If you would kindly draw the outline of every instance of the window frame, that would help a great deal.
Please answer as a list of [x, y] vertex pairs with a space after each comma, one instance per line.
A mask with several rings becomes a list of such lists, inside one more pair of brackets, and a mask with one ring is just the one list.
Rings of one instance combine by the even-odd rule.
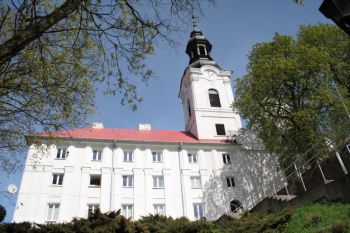
[[226, 164], [231, 164], [231, 158], [230, 154], [226, 153], [223, 153], [222, 155], [223, 159], [223, 163]]
[[164, 181], [164, 176], [152, 176], [153, 184], [153, 189], [164, 189], [165, 186]]
[[191, 188], [194, 189], [202, 189], [202, 187], [201, 176], [191, 176], [190, 178], [191, 184]]
[[[133, 188], [134, 186], [134, 176], [132, 175], [122, 175], [122, 187], [125, 188]], [[124, 184], [124, 180], [125, 178], [125, 182]], [[131, 184], [130, 182], [131, 180]]]
[[57, 148], [57, 151], [55, 159], [58, 160], [65, 160], [68, 156], [69, 152], [67, 148]]
[[236, 183], [234, 177], [230, 176], [232, 177], [226, 177], [226, 184], [228, 188], [232, 188], [236, 187]]
[[[102, 185], [102, 175], [100, 174], [90, 174], [90, 176], [89, 187], [100, 188]], [[99, 179], [99, 185], [95, 184], [93, 184], [91, 183], [92, 179], [92, 178], [96, 178], [97, 176]]]
[[153, 151], [152, 154], [152, 162], [155, 163], [163, 163], [163, 153], [161, 152]]
[[203, 55], [206, 56], [207, 55], [206, 48], [204, 45], [199, 45], [198, 47], [199, 51], [199, 55]]
[[[133, 219], [134, 217], [134, 205], [132, 204], [122, 204], [121, 207], [121, 212], [124, 217], [128, 219], [129, 218]], [[129, 213], [129, 210], [131, 209], [131, 216], [127, 216], [127, 213]], [[131, 208], [129, 208], [130, 206]], [[125, 207], [125, 211], [124, 209]]]
[[225, 125], [220, 123], [216, 123], [215, 125], [216, 133], [217, 136], [226, 136], [226, 132]]
[[[160, 215], [164, 216], [166, 215], [166, 211], [165, 204], [154, 204], [153, 207], [154, 211], [154, 215]], [[162, 211], [159, 211], [160, 210]]]
[[[60, 204], [61, 203], [48, 203], [47, 206], [46, 217], [45, 221], [48, 222], [55, 222], [59, 220]], [[49, 217], [50, 206], [52, 206], [52, 209], [51, 216]]]
[[[208, 95], [210, 106], [210, 107], [214, 107], [218, 108], [222, 107], [220, 99], [219, 92], [215, 89], [209, 89], [208, 91]], [[213, 93], [214, 92], [216, 93]]]
[[239, 200], [235, 199], [236, 200], [232, 200], [230, 203], [230, 212], [234, 213], [238, 213], [243, 210], [243, 208], [242, 204]]
[[51, 185], [56, 186], [63, 186], [64, 174], [65, 173], [53, 173], [52, 176], [52, 181]]
[[197, 153], [189, 153], [187, 154], [188, 158], [188, 162], [191, 164], [198, 164], [199, 162], [199, 157]]
[[204, 218], [204, 207], [203, 203], [193, 203], [194, 216], [196, 220], [198, 220], [202, 218]]
[[[100, 204], [93, 203], [89, 203], [88, 205], [87, 203], [87, 216], [88, 216], [94, 212], [98, 209], [100, 209]], [[91, 209], [89, 208], [92, 207]]]
[[133, 162], [134, 156], [132, 155], [134, 155], [133, 151], [124, 151], [123, 154], [123, 162], [131, 162], [129, 163]]
[[102, 161], [102, 157], [103, 159], [102, 154], [102, 150], [93, 150], [92, 155], [92, 161]]

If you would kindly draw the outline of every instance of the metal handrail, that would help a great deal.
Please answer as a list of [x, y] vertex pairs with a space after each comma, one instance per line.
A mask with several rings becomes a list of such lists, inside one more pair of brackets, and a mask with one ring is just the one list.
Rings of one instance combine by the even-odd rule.
[[[303, 172], [307, 171], [314, 168], [312, 165], [315, 161], [318, 165], [320, 159], [321, 161], [324, 159], [330, 157], [330, 154], [334, 153], [338, 150], [342, 148], [347, 148], [350, 155], [350, 145], [346, 140], [342, 140], [342, 142], [335, 147], [332, 148], [330, 152], [329, 150], [324, 158], [319, 158], [319, 155], [323, 152], [325, 152], [323, 150], [319, 151], [312, 156], [312, 157], [305, 161], [304, 160], [302, 164], [298, 164], [299, 167], [303, 168]], [[288, 180], [293, 176], [298, 174], [299, 170], [293, 169], [293, 172], [292, 172], [287, 175], [286, 174], [286, 172], [302, 160], [302, 158], [306, 156], [315, 146], [320, 144], [320, 142], [318, 142], [296, 159], [293, 162], [280, 172], [280, 174], [284, 174], [287, 176], [281, 177], [282, 178], [286, 180], [284, 187], [285, 189], [286, 187], [288, 197], [290, 198], [290, 196], [287, 188], [288, 184]], [[269, 197], [277, 195], [277, 191], [276, 190], [268, 190], [264, 193], [267, 194], [252, 203], [246, 206], [247, 207], [242, 209], [248, 211], [251, 209], [257, 204], [267, 197]], [[325, 145], [330, 148], [332, 144], [340, 139], [346, 135], [350, 132], [346, 132], [330, 142]], [[275, 189], [274, 180], [278, 177], [280, 177], [280, 175], [276, 175], [278, 176], [273, 176], [273, 178], [269, 184], [273, 183], [273, 188]], [[325, 180], [324, 174], [323, 173], [321, 169], [321, 171], [322, 175], [324, 180]], [[304, 168], [308, 166], [311, 165], [310, 168]], [[274, 173], [278, 173], [278, 171], [274, 171]], [[304, 185], [305, 190], [306, 192], [306, 189]], [[302, 175], [302, 173], [299, 174]]]

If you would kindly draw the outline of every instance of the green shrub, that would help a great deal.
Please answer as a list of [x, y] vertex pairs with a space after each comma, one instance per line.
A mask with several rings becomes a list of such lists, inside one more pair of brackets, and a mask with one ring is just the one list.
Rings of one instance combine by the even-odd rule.
[[276, 232], [281, 232], [284, 226], [290, 219], [294, 209], [288, 208], [278, 213], [248, 213], [243, 215], [240, 219], [236, 220], [232, 220], [230, 227], [230, 232], [236, 233], [248, 233], [271, 232], [269, 233]]

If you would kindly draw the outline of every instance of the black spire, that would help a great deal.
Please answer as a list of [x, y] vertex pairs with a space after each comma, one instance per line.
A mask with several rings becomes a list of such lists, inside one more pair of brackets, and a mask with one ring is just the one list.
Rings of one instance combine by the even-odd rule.
[[187, 42], [186, 52], [190, 58], [189, 65], [190, 67], [194, 67], [198, 68], [202, 66], [203, 65], [208, 64], [213, 65], [219, 67], [216, 63], [211, 57], [210, 54], [212, 47], [211, 43], [209, 42], [203, 34], [202, 31], [197, 28], [197, 25], [195, 16], [192, 16], [193, 23], [193, 27], [188, 44]]

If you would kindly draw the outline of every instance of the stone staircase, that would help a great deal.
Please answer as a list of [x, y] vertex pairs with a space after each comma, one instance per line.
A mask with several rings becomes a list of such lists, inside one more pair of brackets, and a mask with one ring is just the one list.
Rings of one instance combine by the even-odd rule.
[[264, 212], [268, 211], [273, 212], [278, 212], [289, 206], [302, 206], [310, 203], [319, 201], [323, 200], [331, 202], [334, 201], [346, 203], [350, 203], [350, 174], [347, 174], [339, 178], [329, 182], [325, 182], [314, 187], [304, 192], [297, 195], [275, 195], [266, 197], [251, 209], [249, 210], [252, 212]]
[[289, 201], [297, 197], [297, 195], [275, 195], [271, 197], [273, 199], [284, 202]]

